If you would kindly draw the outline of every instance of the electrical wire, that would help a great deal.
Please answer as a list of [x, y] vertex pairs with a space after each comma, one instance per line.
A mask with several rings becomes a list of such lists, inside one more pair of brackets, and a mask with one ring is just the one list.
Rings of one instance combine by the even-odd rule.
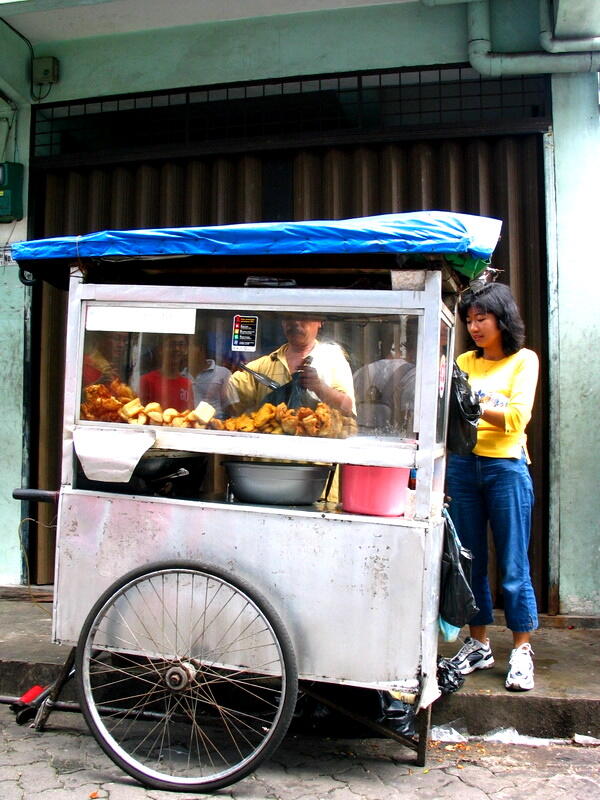
[[49, 529], [52, 528], [56, 528], [56, 517], [52, 524], [41, 523], [40, 521], [28, 517], [21, 520], [18, 527], [19, 543], [25, 566], [26, 577], [26, 585], [29, 591], [29, 598], [31, 602], [42, 610], [49, 616], [53, 616], [52, 615], [48, 608], [36, 599], [33, 593], [33, 588], [30, 581], [30, 568], [28, 555], [23, 540], [23, 525], [27, 522], [32, 522]]
[[30, 55], [29, 84], [30, 98], [35, 102], [40, 102], [48, 97], [52, 89], [52, 84], [45, 94], [38, 93], [37, 96], [34, 91], [33, 76], [33, 61], [35, 57], [35, 54], [33, 46], [29, 39], [23, 35], [20, 31], [13, 26], [4, 18], [0, 16], [0, 22], [2, 22], [11, 30], [24, 41], [29, 49]]
[[[15, 136], [16, 134], [16, 129], [17, 109], [11, 105], [12, 111], [12, 117], [9, 119], [8, 117], [0, 119], [0, 122], [4, 122], [7, 126], [6, 131], [6, 135], [4, 143], [0, 157], [0, 162], [6, 161], [6, 153], [10, 139], [10, 137], [13, 126], [15, 126]], [[16, 146], [16, 139], [15, 141], [15, 148]]]
[[7, 251], [10, 250], [9, 246], [17, 224], [18, 220], [14, 220], [12, 227], [8, 236], [4, 243], [0, 247], [0, 255], [2, 255], [2, 259], [0, 262], [4, 267], [8, 262], [6, 259]]

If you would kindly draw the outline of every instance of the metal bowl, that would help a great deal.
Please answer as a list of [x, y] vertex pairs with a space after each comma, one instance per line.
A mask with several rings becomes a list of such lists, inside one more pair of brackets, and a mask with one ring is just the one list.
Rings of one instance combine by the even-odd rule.
[[334, 467], [325, 465], [294, 463], [226, 461], [224, 465], [226, 469], [231, 490], [236, 499], [243, 502], [273, 505], [309, 505], [320, 499], [329, 476]]

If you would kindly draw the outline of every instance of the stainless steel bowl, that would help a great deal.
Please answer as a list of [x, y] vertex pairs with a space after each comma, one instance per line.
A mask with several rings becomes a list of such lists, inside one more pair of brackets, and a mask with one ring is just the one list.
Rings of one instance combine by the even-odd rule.
[[296, 463], [227, 461], [223, 463], [226, 469], [231, 490], [237, 501], [271, 505], [309, 505], [319, 500], [324, 490], [327, 480], [334, 466]]

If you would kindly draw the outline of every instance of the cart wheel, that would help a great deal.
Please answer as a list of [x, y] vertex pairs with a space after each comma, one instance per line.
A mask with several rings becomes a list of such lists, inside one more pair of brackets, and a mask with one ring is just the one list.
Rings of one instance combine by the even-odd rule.
[[128, 774], [149, 787], [177, 791], [212, 791], [232, 784], [252, 772], [281, 742], [291, 721], [297, 697], [297, 667], [290, 637], [273, 607], [244, 582], [214, 567], [195, 563], [171, 562], [152, 565], [129, 573], [107, 590], [94, 606], [85, 623], [77, 646], [76, 671], [82, 710], [95, 738], [109, 757]]
[[23, 725], [33, 720], [37, 713], [37, 707], [27, 706], [16, 711], [15, 720], [18, 725]]

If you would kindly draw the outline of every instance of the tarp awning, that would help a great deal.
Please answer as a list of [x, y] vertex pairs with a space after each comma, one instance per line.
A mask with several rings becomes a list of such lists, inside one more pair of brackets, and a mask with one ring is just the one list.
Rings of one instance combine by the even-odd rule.
[[68, 236], [20, 242], [12, 245], [12, 258], [18, 262], [58, 259], [170, 257], [190, 255], [239, 256], [365, 253], [454, 254], [464, 257], [452, 260], [453, 267], [472, 277], [481, 272], [492, 253], [500, 235], [501, 221], [497, 219], [443, 211], [425, 211], [421, 212], [382, 215], [349, 219], [267, 223], [252, 223], [217, 226], [131, 230], [110, 230], [78, 236]]

